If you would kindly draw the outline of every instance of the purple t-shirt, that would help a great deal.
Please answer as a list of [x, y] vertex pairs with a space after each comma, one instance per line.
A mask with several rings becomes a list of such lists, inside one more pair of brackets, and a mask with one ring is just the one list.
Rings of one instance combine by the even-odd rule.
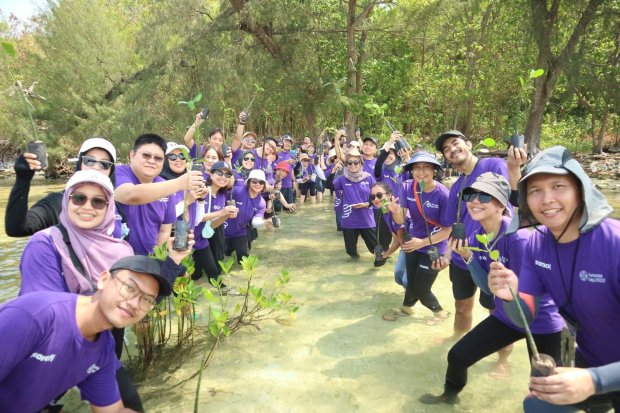
[[373, 157], [373, 158], [369, 160], [364, 158], [363, 161], [363, 170], [368, 173], [374, 176], [374, 170], [377, 159]]
[[19, 295], [23, 295], [31, 292], [44, 291], [70, 292], [63, 275], [61, 259], [60, 255], [51, 237], [47, 232], [39, 231], [33, 235], [26, 245], [22, 254], [20, 264], [21, 282]]
[[539, 296], [548, 293], [553, 299], [558, 307], [570, 316], [579, 326], [576, 339], [578, 350], [589, 364], [594, 367], [620, 361], [620, 253], [620, 221], [608, 218], [590, 232], [580, 234], [579, 240], [567, 243], [557, 243], [546, 227], [541, 227], [541, 232], [533, 232], [528, 243], [519, 280], [519, 290], [530, 295]]
[[[508, 182], [508, 171], [505, 159], [495, 158], [484, 158], [478, 160], [471, 174], [466, 176], [461, 174], [458, 179], [454, 182], [450, 188], [448, 203], [443, 212], [442, 222], [449, 226], [457, 222], [458, 208], [459, 201], [461, 204], [460, 212], [461, 218], [460, 222], [464, 224], [465, 228], [465, 233], [468, 237], [472, 233], [478, 225], [469, 215], [465, 202], [459, 199], [459, 195], [462, 190], [473, 184], [480, 175], [486, 172], [494, 172], [505, 177]], [[467, 270], [467, 267], [459, 255], [454, 252], [452, 254], [452, 263], [463, 269]], [[508, 206], [512, 211], [512, 206]]]
[[[209, 202], [211, 202], [211, 213], [216, 212], [224, 208], [226, 204], [226, 192], [219, 192], [213, 196], [207, 196], [205, 200], [205, 214], [209, 214]], [[195, 240], [194, 249], [199, 250], [205, 248], [209, 245], [209, 239], [202, 236], [202, 232], [207, 222], [202, 222], [195, 227], [195, 235], [194, 233]]]
[[121, 399], [115, 377], [119, 363], [114, 352], [114, 339], [109, 331], [102, 331], [94, 342], [88, 341], [81, 334], [76, 323], [76, 302], [78, 296], [74, 294], [51, 292], [39, 292], [21, 296], [4, 304], [0, 309], [0, 338], [0, 411], [4, 413], [38, 411], [63, 392], [77, 385], [81, 392], [82, 398], [89, 401], [92, 405], [103, 407], [116, 403]]
[[[278, 152], [278, 162], [287, 161], [292, 158], [292, 156], [289, 151], [280, 151], [282, 152]], [[282, 179], [282, 188], [286, 189], [287, 188], [292, 188], [293, 186], [292, 177], [291, 179], [291, 174], [287, 174], [287, 176]], [[291, 171], [292, 169], [292, 165], [291, 165]]]
[[[385, 164], [384, 164], [381, 171], [381, 176], [376, 181], [387, 183], [390, 187], [393, 193], [396, 197], [400, 197], [400, 188], [403, 182], [403, 178], [401, 174], [397, 174], [393, 168], [391, 169], [386, 168]], [[374, 176], [374, 170], [370, 175]]]
[[251, 199], [248, 190], [244, 187], [239, 188], [235, 187], [233, 190], [233, 198], [239, 211], [236, 218], [229, 219], [224, 223], [225, 227], [225, 238], [233, 238], [243, 236], [247, 236], [247, 226], [251, 221], [253, 217], [263, 217], [265, 211], [266, 205], [265, 201], [260, 194]]
[[[511, 269], [518, 276], [520, 274], [526, 247], [531, 233], [525, 228], [508, 235], [504, 235], [511, 219], [504, 216], [499, 230], [491, 244], [491, 249], [500, 251], [499, 261], [506, 267]], [[564, 322], [555, 304], [548, 294], [544, 294], [541, 299], [537, 315], [530, 325], [531, 331], [536, 334], [549, 334], [563, 330]], [[524, 332], [523, 328], [516, 326], [505, 313], [502, 299], [495, 297], [495, 308], [491, 314], [497, 318], [505, 324], [516, 330]], [[472, 251], [473, 257], [488, 274], [489, 270], [491, 261], [487, 253]], [[484, 246], [476, 238], [477, 234], [483, 235], [486, 231], [480, 226], [468, 239], [469, 245], [476, 248], [484, 249]], [[497, 238], [498, 233], [502, 238]]]
[[399, 224], [394, 221], [392, 214], [388, 210], [388, 212], [382, 214], [383, 219], [386, 223], [392, 234], [396, 234], [397, 233], [399, 229], [404, 228], [404, 224]]
[[368, 203], [371, 189], [375, 182], [373, 175], [367, 177], [359, 182], [355, 182], [349, 181], [344, 175], [337, 177], [334, 181], [334, 187], [336, 191], [342, 190], [342, 216], [341, 227], [345, 229], [374, 228], [375, 226], [374, 214], [370, 208], [352, 208], [351, 205], [362, 203]]
[[[137, 255], [147, 255], [152, 252], [157, 242], [159, 231], [161, 225], [173, 223], [176, 219], [175, 203], [174, 194], [151, 203], [140, 205], [122, 205], [130, 231], [127, 240], [132, 247]], [[116, 168], [116, 187], [129, 183], [136, 185], [142, 184], [128, 165], [121, 165]], [[164, 182], [165, 180], [159, 176], [154, 178], [153, 183]]]
[[[430, 192], [424, 192], [418, 194], [424, 214], [429, 222], [428, 229], [432, 235], [441, 230], [441, 227], [447, 227], [451, 225], [442, 220], [443, 213], [447, 206], [448, 200], [448, 189], [442, 184], [436, 181], [436, 186], [434, 190]], [[416, 202], [413, 190], [414, 180], [408, 180], [402, 185], [401, 205], [406, 208], [409, 214], [410, 218], [408, 230], [409, 234], [416, 238], [424, 239], [428, 237], [426, 224]], [[447, 239], [435, 244], [434, 244], [442, 255], [447, 246]], [[428, 252], [430, 245], [416, 250], [419, 252]], [[438, 226], [431, 225], [430, 221], [440, 224]], [[419, 185], [416, 190], [420, 191]]]

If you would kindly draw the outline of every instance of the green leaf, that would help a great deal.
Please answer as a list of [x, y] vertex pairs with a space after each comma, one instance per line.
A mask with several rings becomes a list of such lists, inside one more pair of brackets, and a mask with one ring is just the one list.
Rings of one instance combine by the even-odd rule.
[[186, 105], [189, 103], [186, 101], [181, 101], [183, 100], [179, 101], [178, 100], [177, 105], [181, 105], [182, 104]]
[[525, 86], [525, 82], [522, 76], [519, 76], [519, 78], [520, 84], [522, 88]]
[[487, 251], [476, 247], [468, 247], [470, 246], [466, 247], [465, 248], [471, 251], [475, 251], [483, 253]]
[[422, 193], [425, 189], [425, 181], [420, 181], [419, 184], [420, 191], [422, 191]]
[[496, 141], [492, 138], [485, 138], [482, 142], [482, 144], [488, 148], [491, 148], [495, 146], [496, 145]]
[[544, 69], [538, 69], [536, 70], [531, 70], [530, 73], [529, 77], [530, 79], [534, 79], [539, 77], [544, 74]]
[[14, 46], [11, 43], [7, 42], [1, 42], [2, 46], [2, 47], [7, 54], [12, 57], [15, 57], [16, 55], [16, 50]]
[[489, 255], [492, 260], [497, 261], [499, 258], [500, 254], [498, 250], [493, 250], [489, 252]]
[[488, 242], [486, 234], [476, 234], [476, 239], [482, 244], [486, 246]]
[[190, 101], [186, 103], [188, 104], [187, 105], [192, 111], [195, 110], [195, 105], [194, 101]]
[[195, 102], [199, 102], [202, 98], [202, 93], [200, 93], [194, 97], [192, 101]]

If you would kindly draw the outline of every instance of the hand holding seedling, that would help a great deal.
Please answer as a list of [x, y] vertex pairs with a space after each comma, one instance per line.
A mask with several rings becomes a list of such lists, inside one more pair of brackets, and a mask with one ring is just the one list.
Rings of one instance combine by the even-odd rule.
[[192, 251], [195, 243], [193, 230], [190, 230], [188, 236], [188, 248], [184, 250], [175, 250], [173, 247], [174, 237], [170, 237], [167, 242], [168, 257], [174, 261], [178, 266], [183, 259], [189, 255]]
[[578, 368], [573, 368], [557, 367], [554, 375], [543, 377], [530, 377], [530, 389], [533, 395], [539, 399], [555, 404], [562, 405], [578, 403], [595, 394], [596, 389], [591, 375], [586, 369]]
[[26, 152], [22, 154], [24, 158], [25, 159], [29, 166], [30, 170], [35, 170], [33, 171], [41, 170], [41, 162], [37, 160], [37, 155], [32, 153]]
[[499, 298], [506, 301], [513, 301], [513, 297], [510, 291], [511, 288], [514, 291], [518, 291], [518, 279], [514, 272], [506, 267], [500, 262], [492, 262], [490, 265], [490, 270], [488, 274], [488, 282], [490, 290]]
[[176, 179], [179, 181], [180, 189], [190, 191], [198, 189], [204, 185], [204, 180], [202, 172], [198, 171], [190, 171]]
[[[432, 266], [431, 264], [432, 269], [440, 271], [446, 268], [450, 265], [451, 261], [452, 260], [448, 257], [450, 256], [443, 255], [445, 256], [441, 256], [438, 260], [432, 262]], [[445, 253], [449, 255], [449, 252]]]
[[450, 238], [449, 243], [450, 249], [458, 254], [466, 261], [467, 261], [471, 258], [472, 254], [471, 250], [468, 247], [468, 243], [467, 239], [463, 240], [456, 239], [454, 238]]
[[398, 150], [398, 155], [403, 161], [408, 162], [411, 158], [411, 151], [410, 151], [405, 148]]
[[228, 205], [221, 210], [223, 213], [221, 214], [227, 218], [225, 219], [232, 218], [236, 218], [239, 210], [236, 206]]

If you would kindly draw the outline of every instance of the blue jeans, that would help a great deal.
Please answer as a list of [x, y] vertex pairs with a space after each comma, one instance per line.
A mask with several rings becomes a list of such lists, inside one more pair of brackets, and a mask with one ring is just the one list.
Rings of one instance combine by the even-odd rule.
[[407, 275], [406, 270], [406, 257], [405, 253], [401, 248], [399, 255], [395, 264], [394, 271], [395, 282], [401, 286], [406, 287], [408, 283]]

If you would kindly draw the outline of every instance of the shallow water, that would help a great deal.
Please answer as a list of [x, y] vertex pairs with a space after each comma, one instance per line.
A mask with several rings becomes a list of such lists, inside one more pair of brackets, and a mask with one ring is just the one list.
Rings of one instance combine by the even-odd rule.
[[[453, 409], [421, 405], [417, 400], [424, 392], [439, 393], [442, 389], [449, 345], [438, 342], [451, 334], [453, 317], [438, 326], [427, 326], [430, 313], [421, 306], [414, 317], [401, 318], [394, 322], [383, 321], [381, 315], [402, 303], [402, 289], [393, 282], [392, 268], [395, 258], [379, 269], [372, 268], [372, 256], [360, 248], [361, 258], [357, 261], [350, 260], [344, 252], [341, 234], [336, 232], [331, 207], [322, 205], [314, 208], [306, 207], [296, 214], [282, 214], [282, 227], [275, 233], [261, 232], [251, 251], [260, 257], [257, 282], [266, 282], [282, 268], [288, 269], [291, 275], [289, 291], [301, 308], [293, 325], [286, 326], [270, 321], [261, 322], [257, 327], [248, 326], [222, 341], [210, 366], [206, 369], [200, 396], [200, 411], [241, 412], [434, 412], [521, 411], [521, 401], [527, 390], [528, 362], [524, 341], [517, 343], [510, 359], [512, 376], [505, 380], [497, 380], [488, 374], [497, 359], [494, 354], [470, 368], [469, 383], [461, 395], [462, 403]], [[198, 343], [193, 349], [180, 351], [170, 350], [138, 384], [147, 412], [192, 412], [197, 379], [183, 382], [195, 372], [202, 356]], [[17, 240], [2, 236], [1, 242], [0, 302], [17, 294], [19, 257], [26, 239]], [[433, 290], [445, 308], [454, 311], [448, 273], [442, 272]], [[66, 411], [86, 412], [91, 410], [74, 393], [69, 396]], [[44, 195], [47, 191], [63, 189], [63, 184], [33, 187], [31, 200]], [[620, 191], [607, 193], [619, 217]], [[3, 216], [9, 187], [0, 189], [0, 212]], [[239, 287], [244, 282], [238, 270], [228, 284]], [[477, 305], [474, 312], [475, 324], [488, 315]], [[135, 339], [128, 333], [129, 352], [135, 353]], [[199, 324], [206, 315], [205, 310], [198, 310]]]

